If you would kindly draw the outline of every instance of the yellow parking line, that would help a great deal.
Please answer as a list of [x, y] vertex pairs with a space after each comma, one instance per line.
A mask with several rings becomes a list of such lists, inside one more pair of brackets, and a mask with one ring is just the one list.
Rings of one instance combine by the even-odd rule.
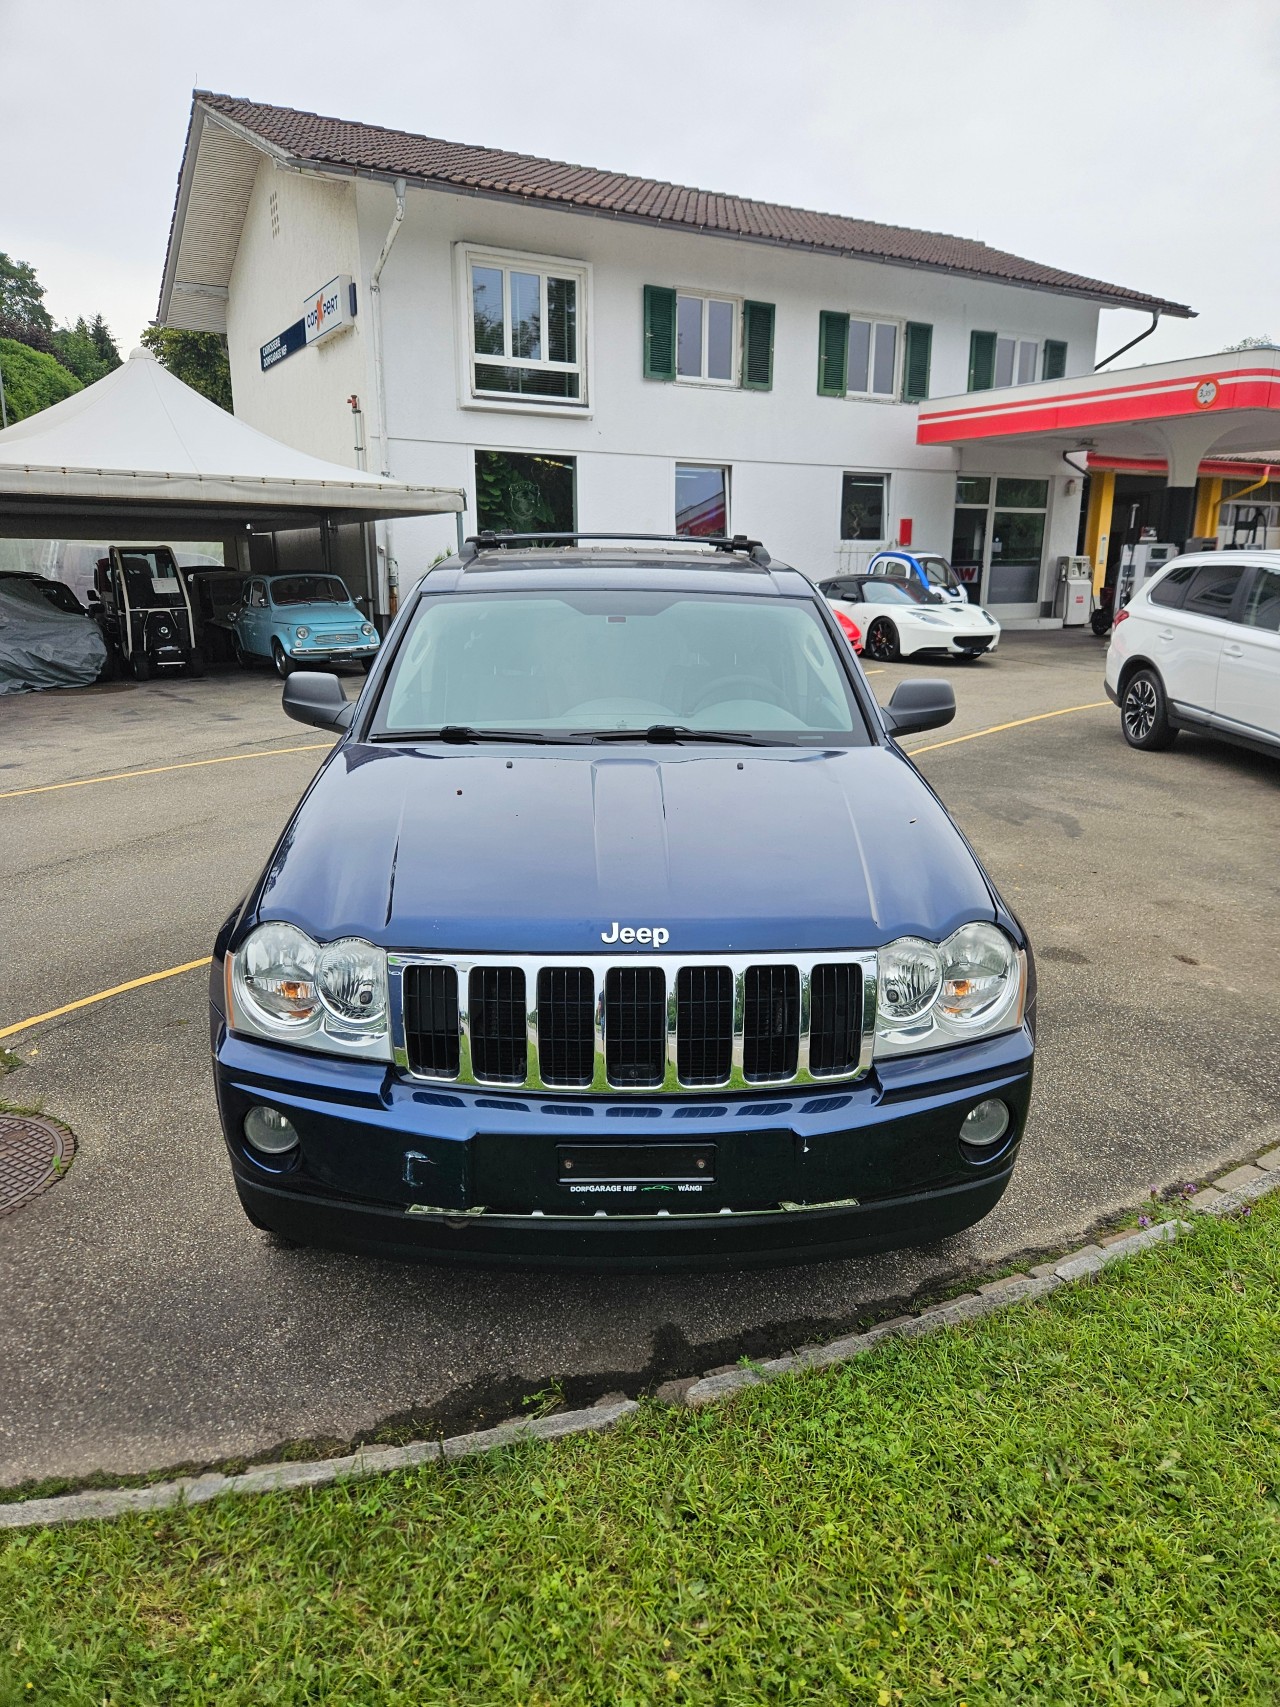
[[210, 758], [80, 779], [1, 792], [0, 799], [12, 798], [158, 774], [190, 768], [329, 749], [334, 743], [321, 742], [276, 749]]
[[208, 956], [128, 981], [0, 1029], [0, 1039], [12, 1036], [45, 1022], [100, 1002], [127, 991], [168, 979], [192, 970], [209, 966], [212, 958]]
[[904, 750], [911, 756], [958, 744], [1041, 721], [1087, 710], [1106, 707], [1109, 703], [1105, 700], [1056, 710], [1008, 722], [946, 740]]

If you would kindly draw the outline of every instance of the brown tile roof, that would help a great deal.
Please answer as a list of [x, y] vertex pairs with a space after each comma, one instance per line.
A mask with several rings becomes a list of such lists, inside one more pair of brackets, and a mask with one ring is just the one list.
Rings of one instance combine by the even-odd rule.
[[291, 159], [361, 173], [403, 176], [441, 188], [490, 194], [776, 244], [951, 273], [1185, 317], [1195, 312], [1183, 305], [1017, 257], [975, 240], [816, 212], [510, 152], [462, 144], [197, 90], [193, 100]]

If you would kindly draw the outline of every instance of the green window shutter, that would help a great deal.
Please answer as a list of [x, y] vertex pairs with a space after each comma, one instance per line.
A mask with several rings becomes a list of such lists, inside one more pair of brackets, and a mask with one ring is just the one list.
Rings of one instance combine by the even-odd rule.
[[903, 400], [907, 402], [918, 402], [927, 398], [929, 394], [932, 325], [920, 323], [907, 323], [905, 330], [905, 354], [903, 372]]
[[743, 306], [744, 317], [741, 384], [744, 389], [770, 390], [772, 385], [775, 308], [774, 304], [746, 301]]
[[820, 317], [818, 391], [820, 395], [842, 397], [846, 395], [847, 382], [849, 320], [847, 314], [822, 310]]
[[1042, 378], [1046, 380], [1058, 379], [1065, 376], [1067, 353], [1067, 345], [1064, 341], [1046, 340], [1043, 349]]
[[647, 284], [644, 288], [644, 351], [643, 372], [646, 379], [673, 381], [676, 375], [676, 331], [677, 295], [676, 290]]
[[968, 387], [969, 391], [990, 389], [994, 387], [997, 333], [975, 330], [971, 335]]

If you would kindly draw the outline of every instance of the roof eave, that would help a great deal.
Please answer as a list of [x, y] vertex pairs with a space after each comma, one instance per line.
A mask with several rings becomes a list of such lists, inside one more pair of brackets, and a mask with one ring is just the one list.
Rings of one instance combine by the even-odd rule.
[[412, 188], [524, 206], [533, 205], [574, 214], [738, 242], [885, 265], [1084, 300], [1105, 307], [1191, 319], [1199, 313], [1188, 306], [1138, 294], [1119, 296], [1067, 286], [999, 276], [993, 273], [880, 254], [867, 250], [843, 249], [796, 240], [729, 231], [615, 209], [602, 208], [555, 198], [460, 184], [455, 181], [295, 155], [275, 150], [241, 126], [222, 120], [231, 131], [271, 153], [282, 167], [297, 171], [394, 185], [401, 178]]
[[197, 169], [201, 136], [206, 125], [213, 125], [226, 131], [283, 166], [294, 164], [287, 153], [247, 128], [205, 104], [196, 93], [193, 100], [164, 268], [156, 318], [158, 324], [165, 325], [172, 307], [172, 299], [176, 281], [176, 270]]
[[158, 322], [164, 324], [171, 309], [177, 261], [195, 177], [201, 131], [206, 123], [215, 124], [287, 170], [391, 184], [401, 179], [421, 189], [515, 205], [538, 205], [569, 213], [733, 241], [880, 264], [1087, 301], [1105, 308], [1122, 309], [1188, 319], [1196, 317], [1196, 311], [1185, 305], [1140, 295], [1118, 295], [1022, 279], [1000, 277], [988, 272], [782, 238], [735, 232], [548, 197], [460, 184], [450, 180], [295, 155], [203, 101], [199, 90], [194, 97], [157, 314]]

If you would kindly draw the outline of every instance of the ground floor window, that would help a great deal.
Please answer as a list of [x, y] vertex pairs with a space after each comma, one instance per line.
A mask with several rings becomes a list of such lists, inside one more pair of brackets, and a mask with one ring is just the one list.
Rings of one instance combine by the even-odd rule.
[[500, 532], [573, 532], [576, 528], [576, 458], [483, 450], [476, 452], [477, 527]]
[[1031, 605], [1039, 602], [1049, 487], [1048, 480], [964, 475], [957, 478], [951, 561], [962, 580], [976, 591], [987, 568], [984, 603], [1006, 605]]
[[1032, 604], [1038, 602], [1042, 566], [1048, 494], [1048, 480], [997, 478], [991, 534], [991, 565], [988, 578], [987, 601], [993, 604]]
[[886, 538], [885, 523], [888, 476], [844, 473], [842, 483], [840, 534], [842, 540], [882, 541]]
[[984, 570], [992, 483], [990, 477], [959, 476], [957, 482], [950, 561], [962, 581], [978, 596]]
[[677, 464], [675, 472], [675, 530], [678, 535], [699, 537], [729, 535], [729, 469], [719, 466]]

